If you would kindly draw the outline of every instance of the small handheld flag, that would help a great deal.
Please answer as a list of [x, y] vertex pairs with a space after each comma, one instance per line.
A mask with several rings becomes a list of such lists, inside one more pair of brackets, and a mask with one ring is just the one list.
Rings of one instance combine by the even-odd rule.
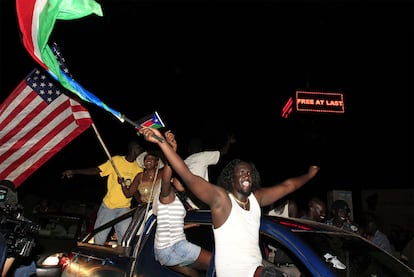
[[[133, 123], [137, 132], [138, 136], [142, 135], [139, 132], [142, 128], [147, 127], [157, 129], [164, 127], [165, 127], [165, 125], [158, 113], [156, 110], [155, 112], [140, 119], [134, 122]], [[164, 141], [164, 139], [155, 135], [152, 136], [162, 142]]]
[[158, 113], [156, 110], [155, 112], [140, 119], [136, 121], [136, 126], [138, 127], [135, 127], [137, 131], [138, 131], [144, 127], [148, 127], [156, 129], [158, 129], [162, 127], [165, 127], [165, 125]]

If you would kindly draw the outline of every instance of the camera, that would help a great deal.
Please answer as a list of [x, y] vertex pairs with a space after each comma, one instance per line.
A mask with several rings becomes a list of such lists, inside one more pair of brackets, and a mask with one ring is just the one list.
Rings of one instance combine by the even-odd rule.
[[0, 183], [0, 233], [2, 233], [6, 241], [7, 247], [7, 256], [19, 256], [26, 257], [30, 255], [32, 250], [35, 245], [35, 238], [40, 229], [40, 226], [23, 216], [23, 207], [18, 204], [17, 192], [15, 191], [13, 183], [3, 179]]

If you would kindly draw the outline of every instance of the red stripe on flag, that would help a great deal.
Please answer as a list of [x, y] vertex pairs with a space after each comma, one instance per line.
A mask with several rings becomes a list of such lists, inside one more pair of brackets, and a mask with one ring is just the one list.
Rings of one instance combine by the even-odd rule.
[[[35, 56], [35, 47], [44, 47], [44, 45], [38, 45], [38, 28], [37, 24], [40, 24], [40, 12], [42, 7], [38, 7], [35, 10], [36, 4], [36, 0], [25, 0], [23, 1], [16, 1], [16, 9], [18, 16], [18, 21], [20, 28], [23, 43], [28, 52], [33, 58], [36, 61], [43, 67], [47, 70], [46, 66], [40, 57]], [[36, 29], [33, 28], [33, 24], [36, 24]], [[39, 6], [40, 0], [38, 4]]]
[[[51, 133], [59, 129], [59, 125], [52, 128], [50, 128], [49, 124], [55, 120], [61, 121], [66, 120], [64, 117], [67, 104], [61, 103], [64, 105], [60, 105], [53, 110], [44, 117], [42, 119], [38, 124], [34, 125], [32, 124], [33, 128], [32, 128], [26, 132], [18, 132], [25, 126], [30, 126], [32, 121], [36, 115], [32, 111], [30, 117], [26, 116], [24, 120], [20, 123], [18, 128], [14, 128], [13, 132], [13, 136], [6, 136], [8, 141], [14, 141], [12, 148], [5, 152], [0, 155], [0, 160], [5, 160], [9, 158], [15, 152], [14, 149], [22, 149], [25, 145], [30, 143], [31, 147], [36, 147], [32, 144], [35, 142], [39, 143], [46, 139], [46, 134], [41, 133], [49, 129]], [[41, 107], [46, 110], [47, 104], [43, 103], [35, 108]], [[21, 160], [25, 158], [24, 156], [20, 156], [15, 162], [22, 162]], [[12, 138], [18, 136], [19, 136], [18, 140]]]
[[[5, 179], [12, 180], [17, 187], [54, 155], [91, 125], [92, 121], [87, 110], [74, 100], [69, 98], [42, 75], [37, 71], [33, 71], [9, 96], [0, 108], [0, 180]], [[36, 85], [41, 88], [41, 96], [29, 86], [28, 82], [34, 80]]]
[[[36, 93], [32, 92], [20, 102], [19, 105], [14, 108], [8, 116], [8, 118], [13, 119], [14, 122], [18, 122], [17, 124], [10, 127], [8, 132], [1, 136], [0, 141], [0, 145], [8, 141], [11, 141], [14, 137], [18, 135], [19, 131], [25, 126], [38, 114], [43, 110], [46, 110], [47, 104], [43, 101], [39, 103], [34, 103], [38, 97]], [[27, 115], [24, 110], [26, 106], [32, 109]], [[2, 155], [4, 154], [0, 154], [0, 160], [3, 160]], [[2, 127], [0, 130], [6, 131]], [[11, 125], [10, 122], [4, 121]]]

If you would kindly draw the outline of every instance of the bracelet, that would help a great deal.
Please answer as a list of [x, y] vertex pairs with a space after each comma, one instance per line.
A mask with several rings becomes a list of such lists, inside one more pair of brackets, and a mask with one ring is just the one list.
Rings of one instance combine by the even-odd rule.
[[121, 185], [124, 189], [125, 186], [128, 190], [131, 184], [131, 180], [129, 179], [125, 179], [127, 180], [123, 180], [125, 181], [121, 183]]

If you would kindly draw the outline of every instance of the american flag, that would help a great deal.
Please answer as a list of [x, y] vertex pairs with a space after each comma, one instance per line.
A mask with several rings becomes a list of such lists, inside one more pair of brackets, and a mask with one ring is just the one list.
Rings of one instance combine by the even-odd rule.
[[62, 88], [50, 80], [46, 72], [42, 70], [34, 69], [16, 88], [0, 106], [0, 180], [8, 179], [13, 182], [18, 188], [28, 177], [65, 146], [89, 127], [93, 123], [88, 111], [76, 101], [68, 97], [62, 92]]

